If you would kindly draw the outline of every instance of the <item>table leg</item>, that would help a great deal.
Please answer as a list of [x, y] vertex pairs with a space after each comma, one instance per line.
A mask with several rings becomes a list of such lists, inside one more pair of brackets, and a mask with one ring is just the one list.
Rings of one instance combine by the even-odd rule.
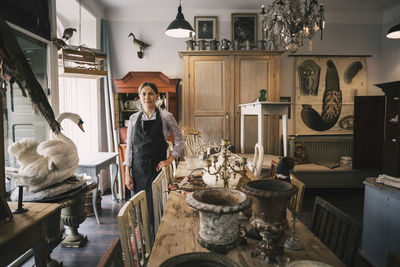
[[243, 110], [240, 118], [240, 139], [241, 153], [244, 153], [244, 131], [245, 133], [244, 128], [244, 117]]
[[258, 143], [263, 146], [264, 146], [263, 138], [264, 122], [264, 115], [261, 109], [260, 109], [257, 118], [258, 116]]
[[[116, 192], [115, 194], [116, 185], [118, 174], [118, 165], [114, 162], [109, 166], [112, 166], [112, 171], [110, 168], [110, 171], [112, 179], [111, 183], [112, 199], [115, 200], [117, 199]], [[119, 187], [120, 187], [121, 183], [120, 179], [118, 179], [118, 181]], [[123, 188], [119, 188], [119, 191], [122, 195], [121, 191], [122, 189]], [[115, 168], [115, 172], [114, 170]]]
[[43, 220], [40, 224], [40, 241], [36, 246], [35, 244], [34, 251], [37, 253], [34, 253], [35, 263], [35, 265], [40, 267], [44, 267], [46, 266], [47, 258], [47, 245], [45, 231], [45, 224]]
[[282, 117], [282, 123], [283, 139], [283, 145], [284, 155], [286, 158], [287, 154], [287, 114], [283, 114]]
[[100, 225], [101, 223], [98, 214], [96, 203], [98, 190], [99, 182], [98, 173], [97, 168], [95, 171], [91, 170], [90, 176], [91, 174], [92, 180], [96, 183], [96, 187], [93, 189], [92, 202], [93, 210], [97, 221]]

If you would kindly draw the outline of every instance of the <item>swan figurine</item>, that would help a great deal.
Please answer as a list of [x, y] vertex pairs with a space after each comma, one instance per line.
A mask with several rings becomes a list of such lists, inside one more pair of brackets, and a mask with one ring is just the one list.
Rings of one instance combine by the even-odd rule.
[[[39, 144], [33, 138], [24, 138], [10, 146], [8, 150], [11, 155], [15, 156], [20, 167], [17, 174], [16, 172], [11, 176], [16, 179], [18, 184], [27, 186], [29, 191], [36, 192], [44, 188], [54, 184], [59, 183], [72, 176], [73, 176], [78, 166], [79, 160], [77, 149], [75, 143], [61, 132], [50, 136], [50, 140], [46, 140]], [[69, 119], [73, 122], [84, 132], [83, 123], [82, 119], [78, 114], [66, 112], [59, 115], [56, 120], [60, 123], [65, 119]]]

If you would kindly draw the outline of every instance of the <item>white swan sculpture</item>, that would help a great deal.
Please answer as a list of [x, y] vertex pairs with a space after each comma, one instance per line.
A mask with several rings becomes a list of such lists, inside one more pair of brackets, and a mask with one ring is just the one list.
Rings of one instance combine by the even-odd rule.
[[[17, 180], [17, 184], [26, 186], [30, 192], [37, 192], [44, 188], [54, 184], [59, 183], [72, 176], [73, 176], [78, 166], [79, 160], [77, 149], [73, 141], [60, 132], [59, 134], [55, 134], [50, 140], [46, 140], [39, 144], [33, 138], [24, 138], [17, 142], [9, 146], [8, 151], [11, 155], [15, 156], [20, 167], [18, 171], [11, 176]], [[73, 122], [84, 132], [82, 119], [78, 114], [66, 112], [61, 114], [56, 118], [60, 124], [64, 119], [68, 119]]]

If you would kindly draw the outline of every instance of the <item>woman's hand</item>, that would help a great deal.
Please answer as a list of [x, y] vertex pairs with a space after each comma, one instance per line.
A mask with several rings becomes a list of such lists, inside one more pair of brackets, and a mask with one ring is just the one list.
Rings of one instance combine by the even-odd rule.
[[160, 162], [159, 163], [156, 168], [157, 171], [159, 171], [164, 167], [166, 167], [171, 164], [174, 159], [174, 157], [173, 156], [169, 156], [168, 159]]
[[132, 178], [130, 174], [130, 168], [126, 168], [125, 171], [125, 184], [127, 188], [131, 191], [134, 191], [134, 183]]

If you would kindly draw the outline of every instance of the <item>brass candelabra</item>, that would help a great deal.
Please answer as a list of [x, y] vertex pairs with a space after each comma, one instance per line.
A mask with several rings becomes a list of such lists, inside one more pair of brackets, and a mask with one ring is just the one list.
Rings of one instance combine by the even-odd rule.
[[[229, 179], [232, 175], [235, 179], [237, 174], [245, 176], [245, 167], [247, 163], [247, 157], [240, 157], [240, 162], [238, 166], [234, 165], [229, 161], [230, 153], [228, 148], [230, 147], [230, 141], [222, 138], [221, 143], [221, 151], [220, 155], [222, 156], [222, 161], [218, 167], [217, 165], [218, 159], [217, 155], [208, 156], [205, 160], [205, 170], [211, 175], [216, 175], [216, 182], [219, 179], [223, 179], [224, 183], [224, 188], [228, 188], [229, 184]], [[211, 165], [215, 171], [210, 170]], [[236, 166], [240, 169], [235, 169]]]

